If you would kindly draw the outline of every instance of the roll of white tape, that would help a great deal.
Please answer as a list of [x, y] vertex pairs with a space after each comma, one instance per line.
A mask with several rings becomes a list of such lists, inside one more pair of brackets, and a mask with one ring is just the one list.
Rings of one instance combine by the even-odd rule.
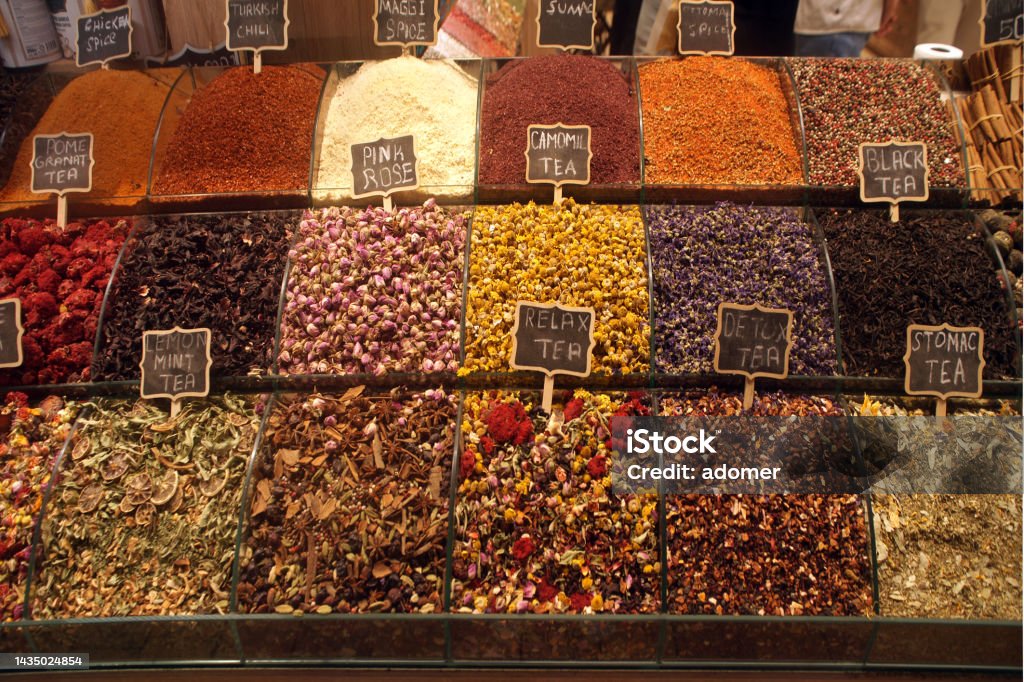
[[963, 58], [963, 51], [953, 46], [949, 45], [934, 43], [923, 43], [915, 46], [913, 58], [919, 60], [959, 60]]

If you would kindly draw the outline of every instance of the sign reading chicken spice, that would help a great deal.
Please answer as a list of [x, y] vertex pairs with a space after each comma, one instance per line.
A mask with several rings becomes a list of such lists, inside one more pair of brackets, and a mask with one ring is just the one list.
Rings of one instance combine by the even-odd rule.
[[261, 50], [285, 50], [288, 45], [288, 0], [226, 0], [226, 17], [225, 24], [227, 32], [226, 47], [229, 51], [253, 50], [254, 54], [254, 73], [260, 73], [262, 68]]
[[944, 416], [946, 411], [946, 400], [951, 397], [980, 397], [982, 393], [982, 374], [985, 363], [983, 356], [984, 332], [980, 327], [955, 327], [945, 324], [939, 326], [911, 324], [907, 328], [907, 349], [903, 359], [906, 366], [905, 387], [906, 394], [937, 396], [936, 416]]
[[431, 46], [436, 43], [440, 16], [438, 8], [438, 0], [374, 0], [374, 12], [372, 18], [374, 25], [374, 42], [378, 45], [400, 45], [407, 48], [417, 45]]
[[682, 0], [679, 4], [678, 35], [678, 50], [680, 54], [732, 55], [734, 51], [734, 36], [736, 29], [734, 18], [734, 4], [730, 1], [706, 0], [698, 2]]
[[384, 207], [390, 212], [391, 208], [390, 195], [396, 191], [416, 189], [419, 185], [414, 140], [412, 134], [396, 138], [381, 138], [373, 142], [353, 144], [351, 148], [353, 183], [353, 198], [359, 198], [378, 195], [385, 197]]
[[21, 322], [21, 303], [19, 298], [9, 298], [0, 301], [0, 367], [19, 367], [23, 361], [22, 337], [24, 332]]
[[715, 348], [714, 367], [716, 372], [727, 374], [737, 374], [745, 376], [744, 409], [750, 409], [753, 400], [754, 378], [759, 377], [787, 378], [789, 370], [789, 354], [792, 344], [793, 314], [791, 310], [730, 303], [720, 303], [718, 309], [718, 325], [714, 336]]
[[593, 330], [595, 317], [595, 309], [519, 301], [516, 308], [515, 321], [512, 333], [512, 355], [510, 364], [513, 369], [541, 371], [545, 374], [543, 409], [550, 412], [554, 385], [554, 376], [558, 374], [585, 377], [591, 373], [592, 351], [595, 345]]
[[107, 69], [107, 62], [114, 59], [132, 56], [132, 37], [131, 8], [126, 6], [112, 10], [102, 10], [96, 13], [80, 16], [77, 21], [76, 46], [76, 64], [80, 67], [100, 62]]
[[592, 50], [594, 46], [594, 32], [596, 20], [595, 0], [546, 0], [541, 2], [537, 16], [537, 42], [539, 47], [554, 47], [567, 50], [574, 48]]
[[927, 201], [929, 196], [927, 146], [922, 142], [889, 142], [884, 144], [874, 143], [861, 143], [858, 149], [859, 159], [860, 197], [863, 202], [887, 202], [891, 204], [890, 217], [893, 222], [899, 222], [898, 203], [902, 201]]
[[526, 181], [531, 184], [546, 183], [555, 185], [555, 204], [561, 203], [561, 186], [567, 184], [585, 185], [590, 183], [592, 154], [591, 145], [591, 126], [569, 126], [559, 123], [554, 125], [529, 125], [528, 130], [528, 142], [526, 152]]
[[203, 397], [209, 394], [210, 367], [212, 362], [210, 351], [211, 332], [209, 328], [187, 329], [176, 327], [168, 331], [144, 331], [141, 369], [140, 396], [145, 399], [170, 398], [172, 402], [171, 417], [175, 416], [180, 408], [181, 399], [187, 397]]
[[982, 0], [982, 12], [979, 21], [981, 28], [981, 42], [984, 47], [1004, 43], [1013, 43], [1021, 40], [1024, 35], [1024, 8], [1019, 0]]
[[89, 192], [92, 187], [92, 173], [94, 164], [93, 151], [93, 137], [92, 133], [74, 134], [63, 132], [56, 135], [36, 135], [33, 139], [34, 154], [31, 164], [31, 192], [41, 194], [56, 193], [58, 197], [58, 226], [64, 228], [67, 223], [67, 203], [65, 194], [71, 192]]

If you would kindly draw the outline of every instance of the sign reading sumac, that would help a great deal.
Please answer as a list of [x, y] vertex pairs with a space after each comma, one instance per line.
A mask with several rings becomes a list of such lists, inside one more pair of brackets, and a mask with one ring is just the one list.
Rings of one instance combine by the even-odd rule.
[[701, 1], [681, 0], [679, 4], [678, 33], [678, 50], [680, 54], [732, 55], [734, 51], [734, 36], [736, 28], [734, 18], [734, 4], [730, 1], [706, 0]]
[[374, 0], [374, 11], [372, 19], [374, 24], [374, 42], [378, 45], [401, 45], [407, 47], [418, 45], [430, 46], [436, 44], [440, 17], [437, 0]]
[[983, 0], [982, 13], [979, 22], [981, 29], [981, 42], [984, 47], [1004, 43], [1013, 43], [1024, 39], [1024, 4], [1019, 0]]
[[113, 59], [131, 56], [132, 50], [131, 38], [133, 29], [131, 21], [131, 8], [127, 6], [112, 10], [104, 10], [79, 17], [76, 23], [76, 64], [80, 67], [96, 63], [104, 64]]
[[353, 199], [376, 195], [387, 196], [396, 191], [415, 189], [419, 186], [414, 138], [411, 134], [396, 138], [381, 138], [371, 143], [360, 143], [351, 145], [353, 184]]
[[171, 330], [143, 332], [143, 350], [142, 348], [140, 394], [143, 399], [168, 398], [178, 402], [181, 398], [206, 396], [210, 389], [209, 373], [212, 362], [210, 351], [211, 332], [209, 328], [187, 329], [175, 327]]
[[940, 326], [920, 325], [909, 325], [907, 329], [907, 347], [904, 359], [906, 368], [905, 387], [906, 394], [935, 396], [943, 400], [950, 397], [980, 397], [982, 390], [982, 374], [985, 363], [983, 357], [984, 333], [980, 327], [955, 327], [945, 324]]
[[14, 298], [0, 300], [0, 367], [19, 367], [23, 362], [22, 339], [24, 331], [21, 322], [21, 312], [20, 299]]
[[258, 52], [262, 50], [285, 50], [288, 45], [288, 27], [290, 23], [287, 10], [288, 0], [226, 0], [227, 12], [225, 24], [227, 29], [226, 48], [231, 51], [251, 50]]
[[569, 126], [559, 123], [554, 125], [529, 125], [528, 130], [528, 141], [526, 153], [528, 183], [547, 183], [559, 186], [566, 184], [575, 184], [584, 185], [590, 182], [592, 152], [591, 147], [591, 126]]
[[890, 142], [886, 143], [860, 143], [859, 148], [859, 162], [860, 192], [861, 200], [865, 202], [886, 202], [894, 204], [901, 201], [926, 201], [929, 197], [927, 148], [924, 142]]
[[714, 367], [716, 372], [728, 374], [739, 374], [751, 379], [758, 377], [786, 378], [788, 374], [789, 353], [792, 342], [792, 312], [784, 309], [766, 308], [756, 305], [744, 305], [729, 303], [720, 303], [718, 309], [718, 325], [714, 338], [715, 346]]
[[531, 370], [543, 372], [547, 375], [563, 374], [585, 377], [590, 374], [594, 343], [593, 331], [595, 316], [595, 309], [519, 301], [517, 304], [513, 331], [511, 368], [519, 370]]
[[63, 132], [56, 135], [36, 135], [33, 139], [33, 158], [31, 164], [31, 192], [36, 193], [54, 193], [62, 195], [68, 192], [89, 192], [92, 186], [92, 172], [94, 164], [93, 151], [93, 137], [92, 133], [74, 134]]
[[539, 47], [554, 47], [566, 50], [574, 48], [592, 50], [594, 46], [594, 33], [596, 22], [595, 0], [542, 0], [537, 14], [538, 32], [537, 42]]

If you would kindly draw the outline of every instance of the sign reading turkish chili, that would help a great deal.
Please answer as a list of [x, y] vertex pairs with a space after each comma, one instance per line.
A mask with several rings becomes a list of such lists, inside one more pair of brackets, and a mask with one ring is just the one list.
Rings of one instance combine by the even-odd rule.
[[922, 142], [889, 142], [884, 144], [874, 143], [860, 143], [858, 151], [859, 157], [860, 197], [863, 202], [886, 202], [894, 204], [903, 201], [925, 201], [929, 198], [927, 146]]
[[19, 367], [23, 361], [22, 337], [24, 332], [21, 322], [21, 310], [20, 299], [14, 298], [0, 300], [0, 367]]
[[569, 126], [559, 123], [554, 125], [529, 125], [526, 155], [527, 168], [526, 177], [527, 183], [548, 183], [557, 186], [568, 184], [584, 185], [590, 183], [592, 153], [591, 144], [591, 126]]
[[678, 35], [678, 50], [680, 54], [730, 55], [734, 53], [734, 36], [736, 28], [734, 18], [734, 6], [732, 1], [706, 0], [700, 1], [682, 0], [679, 2]]
[[381, 138], [374, 142], [353, 144], [351, 148], [353, 183], [353, 199], [377, 195], [386, 197], [397, 191], [415, 189], [419, 186], [417, 160], [415, 153], [414, 135], [408, 135], [396, 138]]
[[96, 63], [104, 64], [108, 61], [119, 58], [131, 56], [132, 50], [131, 38], [133, 29], [131, 21], [131, 8], [127, 6], [112, 10], [104, 10], [79, 17], [76, 23], [76, 64], [80, 67]]
[[739, 374], [751, 379], [758, 377], [787, 378], [789, 366], [789, 355], [792, 343], [792, 312], [785, 309], [765, 308], [758, 305], [744, 305], [729, 303], [720, 303], [718, 309], [718, 325], [714, 338], [715, 346], [714, 367], [716, 372], [727, 374]]
[[592, 50], [594, 46], [594, 34], [596, 22], [596, 0], [541, 0], [537, 18], [537, 42], [539, 47], [554, 47], [566, 50], [574, 48]]
[[33, 139], [33, 158], [31, 164], [31, 192], [36, 193], [54, 193], [61, 195], [70, 192], [89, 192], [92, 187], [92, 172], [94, 164], [93, 151], [93, 137], [92, 133], [74, 134], [63, 132], [56, 135], [36, 135]]
[[400, 45], [406, 47], [418, 45], [428, 46], [436, 44], [440, 19], [437, 0], [374, 0], [374, 12], [372, 18], [374, 25], [374, 42], [378, 45]]
[[[988, 46], [1005, 43], [1014, 43], [1020, 41], [1024, 38], [1024, 4], [1019, 0], [982, 0], [982, 11], [979, 23], [981, 27], [981, 42], [983, 46]], [[1018, 70], [1021, 64], [1017, 61]]]
[[543, 372], [549, 377], [558, 374], [586, 377], [591, 373], [592, 350], [595, 344], [593, 333], [595, 314], [594, 309], [519, 301], [516, 306], [515, 321], [512, 333], [512, 351], [511, 368], [518, 370], [530, 370]]
[[226, 0], [227, 17], [225, 23], [227, 30], [226, 48], [231, 51], [251, 50], [257, 52], [264, 50], [285, 50], [288, 45], [288, 0]]
[[905, 388], [906, 394], [935, 396], [943, 400], [950, 397], [981, 397], [982, 386], [984, 331], [977, 327], [955, 327], [945, 324], [940, 326], [920, 325], [909, 325], [907, 329], [907, 347], [904, 359], [906, 369]]
[[143, 333], [140, 392], [142, 399], [169, 398], [174, 402], [186, 397], [202, 397], [208, 395], [210, 388], [210, 369], [212, 362], [210, 352], [211, 332], [209, 328], [187, 329], [176, 327], [170, 330], [158, 331], [147, 331]]

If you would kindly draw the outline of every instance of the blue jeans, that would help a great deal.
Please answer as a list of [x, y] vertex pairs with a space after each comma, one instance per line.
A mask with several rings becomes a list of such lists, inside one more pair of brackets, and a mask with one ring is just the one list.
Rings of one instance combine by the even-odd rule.
[[859, 57], [871, 34], [858, 32], [843, 32], [837, 33], [816, 35], [795, 33], [795, 51], [797, 56], [808, 57]]

